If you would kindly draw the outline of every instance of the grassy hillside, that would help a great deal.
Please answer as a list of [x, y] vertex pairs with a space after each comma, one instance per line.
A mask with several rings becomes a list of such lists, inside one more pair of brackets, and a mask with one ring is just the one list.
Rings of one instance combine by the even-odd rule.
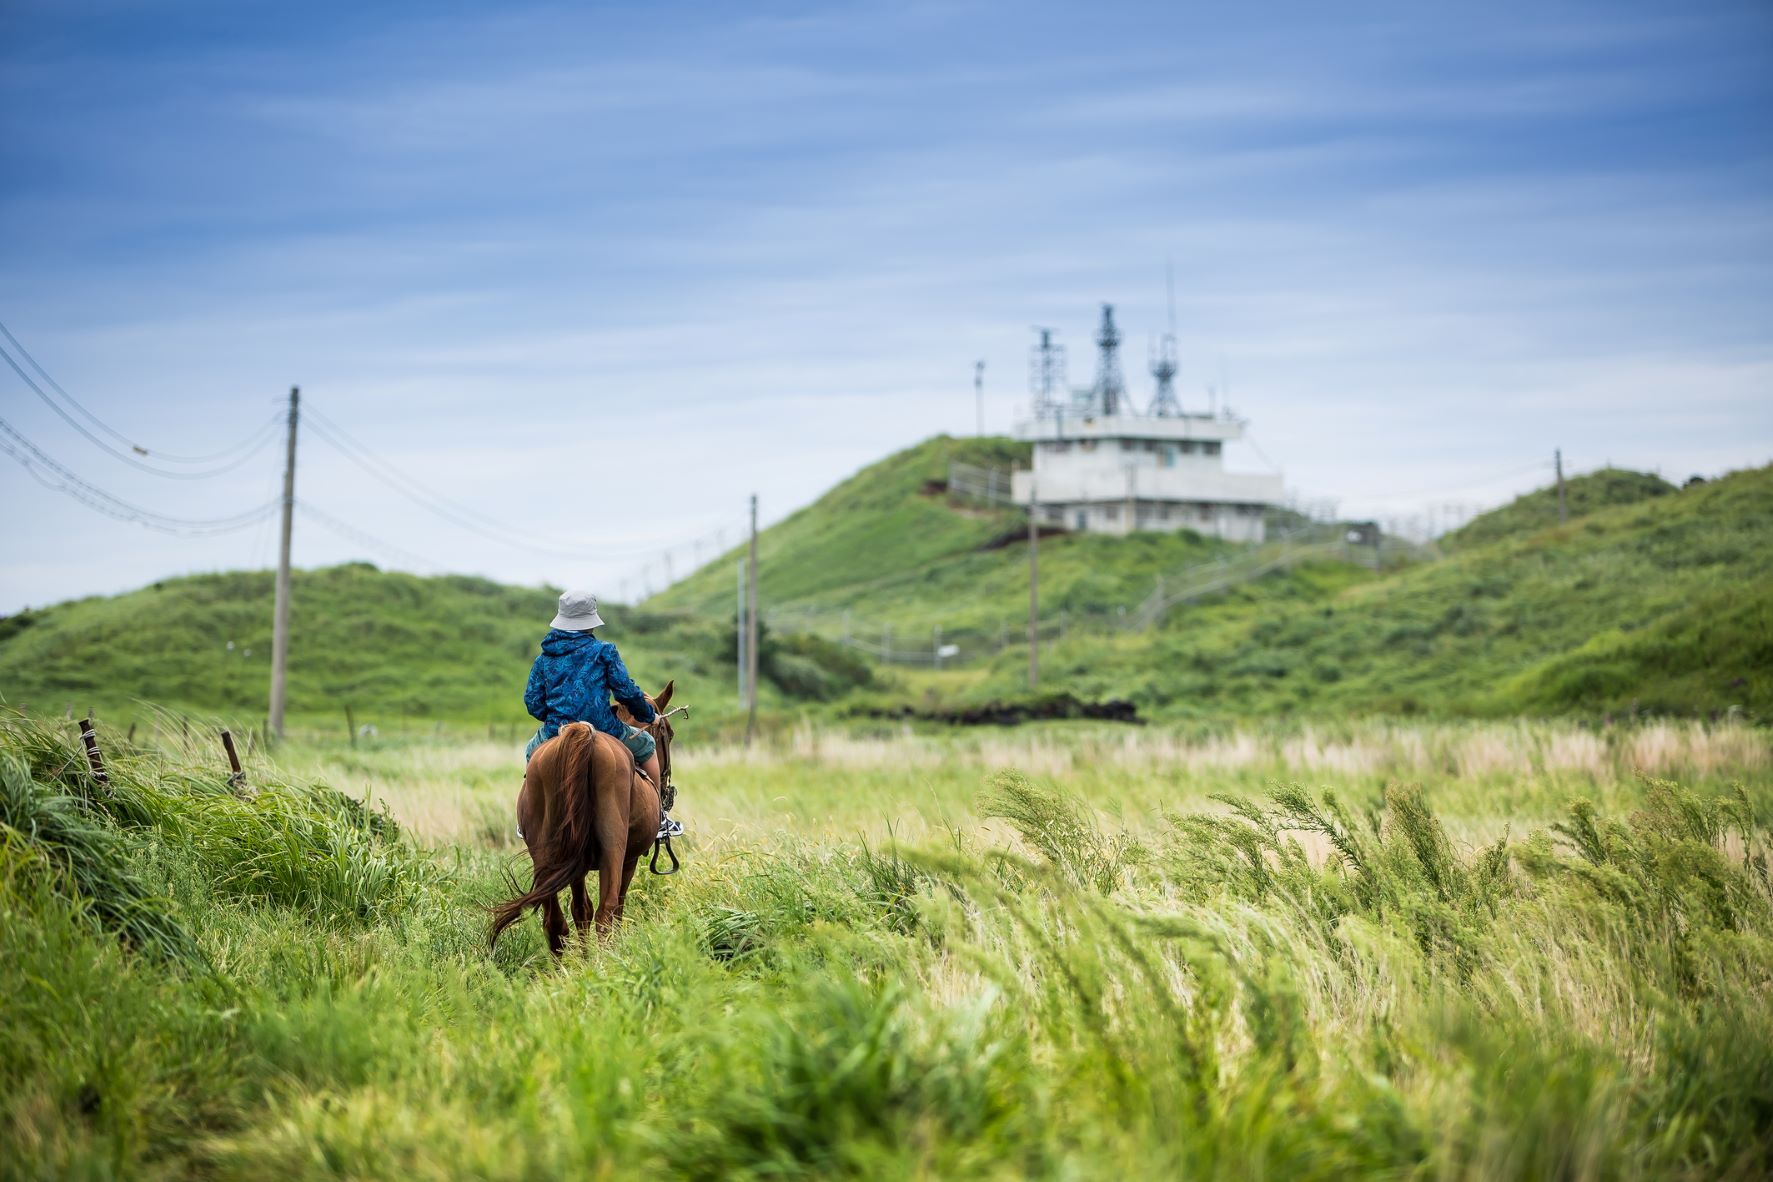
[[[1482, 515], [1440, 539], [1444, 549], [1461, 549], [1535, 532], [1559, 524], [1556, 484], [1522, 495], [1505, 506]], [[1675, 492], [1677, 488], [1657, 475], [1624, 469], [1606, 468], [1566, 480], [1566, 507], [1569, 517], [1576, 518], [1605, 508], [1634, 503]]]
[[[1654, 477], [1608, 470], [1572, 482], [1570, 524], [1542, 523], [1545, 489], [1470, 523], [1442, 561], [1375, 572], [1332, 545], [1268, 571], [1267, 555], [1192, 534], [1045, 536], [1040, 555], [1044, 690], [1133, 699], [1149, 717], [1224, 717], [1304, 713], [1483, 714], [1651, 711], [1707, 714], [1738, 706], [1761, 718], [1773, 711], [1773, 469], [1761, 469], [1674, 491]], [[868, 686], [869, 671], [834, 641], [928, 651], [937, 639], [960, 647], [959, 667], [938, 671], [884, 667], [869, 702], [937, 705], [1026, 696], [1027, 546], [1018, 512], [953, 504], [941, 489], [951, 458], [1008, 467], [1021, 453], [1013, 442], [940, 437], [876, 463], [762, 535], [762, 596], [771, 630], [764, 649], [765, 711], [799, 713]], [[521, 728], [520, 686], [554, 603], [552, 590], [511, 588], [472, 578], [418, 578], [357, 564], [296, 575], [290, 702], [294, 717], [336, 728], [348, 703], [361, 721], [412, 728], [436, 720]], [[116, 599], [88, 599], [0, 621], [0, 695], [43, 712], [96, 705], [116, 713], [137, 698], [260, 719], [268, 681], [272, 587], [268, 572], [174, 579]], [[712, 726], [733, 718], [731, 554], [638, 608], [614, 608], [609, 632], [644, 685], [675, 677]], [[1153, 588], [1209, 584], [1217, 570], [1258, 572], [1179, 603], [1149, 631], [1126, 630]]]
[[[358, 719], [383, 728], [441, 719], [519, 726], [526, 719], [520, 698], [528, 668], [555, 608], [557, 589], [512, 587], [469, 577], [420, 577], [353, 564], [293, 573], [289, 710], [294, 717], [337, 725], [348, 703]], [[172, 579], [117, 597], [81, 600], [0, 620], [0, 691], [10, 703], [57, 714], [67, 705], [131, 714], [134, 698], [257, 720], [264, 715], [270, 668], [273, 579], [271, 572], [234, 572]], [[637, 679], [652, 689], [673, 676], [693, 698], [712, 702], [722, 630], [627, 608], [612, 607], [604, 635], [617, 642]], [[722, 670], [719, 698], [732, 697]]]
[[[1005, 510], [952, 508], [941, 491], [954, 460], [1002, 469], [1029, 463], [1029, 446], [999, 437], [959, 439], [944, 435], [894, 454], [858, 472], [815, 502], [762, 533], [759, 544], [760, 598], [770, 605], [823, 601], [856, 587], [891, 582], [910, 572], [959, 554], [967, 554], [1020, 525], [1022, 515]], [[649, 607], [732, 615], [736, 564], [744, 550], [735, 549], [647, 602]]]
[[[956, 439], [941, 435], [862, 470], [813, 504], [760, 534], [760, 601], [779, 631], [812, 630], [828, 636], [850, 635], [877, 645], [888, 635], [894, 645], [929, 647], [935, 630], [970, 653], [1025, 625], [1027, 596], [1025, 517], [1017, 510], [980, 508], [952, 502], [941, 489], [952, 459], [1004, 468], [1028, 462], [1027, 446], [1004, 439]], [[1201, 567], [1241, 549], [1189, 531], [1118, 538], [1092, 534], [1043, 536], [1040, 555], [1042, 600], [1050, 613], [1066, 612], [1070, 623], [1084, 629], [1118, 617], [1149, 595], [1159, 577]], [[645, 606], [731, 618], [736, 550], [650, 600]], [[1329, 564], [1342, 568], [1332, 575], [1324, 566], [1307, 578], [1341, 582], [1365, 577], [1358, 565]]]
[[[1298, 711], [1475, 714], [1647, 711], [1709, 713], [1737, 706], [1763, 717], [1773, 712], [1773, 468], [1762, 468], [1555, 525], [1460, 549], [1453, 557], [1309, 597], [1287, 598], [1250, 588], [1246, 595], [1179, 611], [1156, 633], [1116, 638], [1085, 637], [1058, 647], [1046, 660], [1053, 682], [1084, 694], [1126, 694], [1161, 711], [1215, 715]], [[983, 695], [1019, 693], [1024, 683], [1021, 660], [1007, 654], [972, 693]]]
[[[1156, 717], [1369, 711], [1400, 713], [1716, 712], [1736, 705], [1761, 716], [1773, 710], [1769, 577], [1773, 577], [1773, 474], [1759, 469], [1681, 491], [1652, 475], [1608, 468], [1568, 482], [1569, 524], [1557, 525], [1555, 489], [1540, 489], [1475, 520], [1447, 541], [1451, 559], [1376, 573], [1329, 548], [1316, 558], [1175, 608], [1155, 630], [1130, 632], [1119, 627], [1163, 577], [1175, 582], [1246, 551], [1190, 533], [1113, 538], [1094, 535], [1045, 537], [1040, 554], [1042, 621], [1051, 640], [1042, 689], [1131, 698]], [[1000, 442], [935, 439], [865, 470], [762, 538], [762, 598], [775, 626], [927, 651], [936, 638], [961, 646], [963, 669], [899, 673], [888, 698], [964, 702], [1026, 695], [1026, 654], [1014, 644], [1026, 628], [1027, 552], [1013, 513], [975, 514], [925, 491], [959, 449], [1004, 447]], [[652, 602], [730, 614], [731, 565], [724, 561]], [[1013, 645], [985, 668], [966, 656], [996, 650], [1001, 640]]]

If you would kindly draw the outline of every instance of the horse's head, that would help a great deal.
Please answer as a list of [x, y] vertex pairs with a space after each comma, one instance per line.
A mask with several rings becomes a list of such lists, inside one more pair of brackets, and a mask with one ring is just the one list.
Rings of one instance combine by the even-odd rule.
[[662, 783], [660, 788], [663, 805], [668, 811], [675, 803], [675, 787], [672, 775], [672, 760], [671, 751], [675, 732], [670, 716], [679, 713], [687, 714], [688, 707], [680, 707], [674, 711], [669, 709], [669, 704], [674, 694], [675, 683], [673, 678], [656, 696], [649, 696], [648, 700], [655, 710], [655, 720], [645, 728], [653, 735], [658, 747]]

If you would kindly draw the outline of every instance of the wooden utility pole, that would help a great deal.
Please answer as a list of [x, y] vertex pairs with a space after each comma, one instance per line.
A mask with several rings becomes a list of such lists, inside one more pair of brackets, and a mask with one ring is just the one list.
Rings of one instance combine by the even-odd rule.
[[269, 716], [269, 727], [278, 740], [284, 737], [291, 575], [291, 553], [297, 432], [299, 405], [299, 387], [292, 387], [289, 395], [286, 464], [283, 483], [280, 556], [275, 588], [274, 624]]
[[750, 500], [750, 526], [748, 560], [748, 595], [746, 624], [747, 706], [747, 722], [745, 742], [748, 747], [753, 740], [756, 725], [759, 663], [758, 642], [759, 638], [757, 496], [753, 494]]
[[748, 669], [746, 636], [747, 630], [747, 577], [748, 561], [742, 557], [736, 564], [735, 636], [736, 675], [739, 707], [743, 710], [749, 700], [747, 690], [747, 673]]
[[1038, 500], [1035, 486], [1031, 475], [1028, 526], [1029, 594], [1028, 635], [1028, 680], [1031, 692], [1037, 688], [1039, 671], [1038, 646]]
[[1561, 458], [1561, 449], [1555, 449], [1554, 454], [1554, 462], [1556, 471], [1559, 523], [1566, 524], [1568, 519], [1565, 480]]

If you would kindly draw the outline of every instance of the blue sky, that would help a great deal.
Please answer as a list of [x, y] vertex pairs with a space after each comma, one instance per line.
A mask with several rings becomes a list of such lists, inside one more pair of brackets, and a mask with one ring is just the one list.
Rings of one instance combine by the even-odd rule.
[[[402, 554], [298, 520], [296, 557], [305, 566], [354, 558], [524, 582], [589, 583], [617, 596], [684, 567], [736, 535], [751, 491], [775, 521], [864, 463], [940, 430], [972, 430], [971, 362], [985, 358], [988, 426], [1007, 431], [1024, 405], [1030, 324], [1059, 326], [1075, 383], [1087, 382], [1097, 304], [1115, 302], [1140, 398], [1147, 341], [1164, 326], [1164, 264], [1174, 265], [1185, 402], [1221, 385], [1259, 444], [1229, 458], [1351, 512], [1405, 516], [1437, 500], [1493, 503], [1545, 479], [1554, 446], [1577, 471], [1612, 461], [1683, 477], [1773, 460], [1773, 9], [1765, 4], [892, 4], [752, 5], [88, 3], [0, 1], [0, 319], [63, 386], [125, 435], [173, 453], [225, 446], [266, 419], [289, 386], [377, 455], [470, 509], [601, 556], [562, 559], [461, 529], [396, 496], [315, 435], [304, 435], [298, 497]], [[269, 525], [211, 538], [170, 537], [93, 514], [0, 457], [0, 611], [137, 585], [171, 573], [267, 564], [274, 554]], [[112, 494], [172, 516], [217, 517], [267, 500], [278, 478], [274, 451], [215, 481], [168, 481], [132, 470], [92, 447], [0, 367], [0, 416], [64, 466]]]

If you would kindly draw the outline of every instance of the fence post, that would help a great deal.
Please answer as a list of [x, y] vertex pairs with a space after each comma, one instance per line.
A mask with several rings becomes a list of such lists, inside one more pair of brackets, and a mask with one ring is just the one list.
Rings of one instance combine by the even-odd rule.
[[92, 774], [97, 782], [108, 787], [109, 782], [90, 716], [81, 719], [79, 723], [80, 733]]
[[244, 785], [244, 775], [243, 770], [230, 729], [222, 728], [220, 735], [228, 760], [231, 770], [228, 779], [228, 786], [232, 789], [238, 789]]

